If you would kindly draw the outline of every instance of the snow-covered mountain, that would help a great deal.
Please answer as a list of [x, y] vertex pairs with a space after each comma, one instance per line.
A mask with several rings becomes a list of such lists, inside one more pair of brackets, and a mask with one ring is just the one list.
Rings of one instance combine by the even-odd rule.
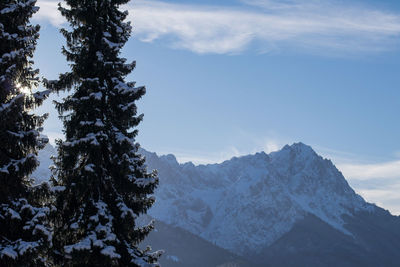
[[325, 159], [315, 153], [312, 148], [301, 143], [287, 145], [279, 151], [268, 154], [260, 153], [231, 159], [220, 164], [201, 165], [196, 166], [191, 163], [179, 164], [173, 155], [160, 156], [144, 151], [149, 168], [158, 170], [160, 181], [156, 194], [157, 202], [149, 213], [154, 217], [170, 225], [182, 228], [212, 243], [264, 266], [400, 266], [400, 218], [372, 204], [368, 203], [351, 188], [341, 173], [330, 160]]
[[261, 153], [232, 159], [219, 164], [195, 166], [191, 163], [179, 164], [173, 155], [159, 157], [153, 153], [145, 153], [148, 166], [158, 170], [160, 178], [160, 185], [156, 193], [157, 202], [150, 212], [152, 216], [166, 223], [183, 228], [235, 253], [242, 255], [250, 250], [256, 251], [271, 244], [293, 228], [295, 223], [310, 213], [345, 234], [352, 235], [344, 226], [343, 215], [350, 215], [357, 211], [373, 211], [374, 206], [367, 203], [351, 189], [343, 176], [330, 161], [319, 156], [308, 146], [298, 143], [291, 146], [285, 146], [282, 150], [269, 154]]
[[[243, 266], [270, 266], [400, 266], [400, 217], [393, 216], [388, 212], [372, 204], [367, 203], [350, 187], [341, 173], [330, 160], [324, 159], [315, 153], [312, 148], [301, 143], [297, 143], [270, 154], [260, 153], [231, 159], [220, 164], [201, 165], [197, 166], [191, 163], [179, 164], [173, 155], [160, 156], [143, 150], [149, 169], [158, 169], [160, 184], [156, 192], [156, 202], [149, 214], [164, 223], [168, 229], [183, 229], [215, 245], [252, 261], [254, 265], [239, 265]], [[174, 255], [180, 257], [188, 254], [185, 243], [181, 246]]]

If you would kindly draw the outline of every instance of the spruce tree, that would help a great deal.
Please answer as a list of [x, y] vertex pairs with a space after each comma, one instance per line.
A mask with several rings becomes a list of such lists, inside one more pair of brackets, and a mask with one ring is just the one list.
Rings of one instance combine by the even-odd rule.
[[38, 149], [42, 148], [47, 140], [38, 136], [45, 117], [32, 114], [31, 110], [41, 104], [48, 94], [47, 92], [31, 93], [38, 84], [37, 71], [32, 68], [32, 58], [39, 35], [39, 26], [29, 24], [30, 18], [39, 8], [35, 6], [36, 0], [1, 0], [0, 5], [0, 266], [47, 266], [47, 250], [51, 243], [51, 233], [46, 220], [49, 210], [42, 205], [46, 199], [46, 186], [32, 187], [32, 181], [29, 176], [39, 164], [36, 158]]
[[70, 63], [71, 71], [61, 75], [57, 81], [47, 81], [47, 86], [56, 91], [67, 90], [71, 93], [56, 105], [64, 124], [65, 141], [58, 140], [58, 155], [55, 160], [55, 168], [52, 180], [58, 193], [56, 201], [57, 214], [54, 220], [55, 230], [54, 238], [55, 260], [61, 266], [157, 266], [158, 253], [150, 253], [149, 249], [141, 250], [137, 246], [153, 228], [152, 224], [141, 226], [137, 225], [137, 217], [148, 210], [154, 202], [153, 192], [158, 182], [157, 173], [147, 173], [144, 159], [138, 152], [139, 144], [134, 140], [138, 132], [136, 128], [143, 116], [137, 114], [136, 101], [145, 94], [145, 87], [135, 87], [135, 82], [126, 82], [125, 78], [135, 68], [135, 62], [128, 64], [126, 59], [120, 57], [120, 51], [129, 38], [132, 28], [129, 22], [124, 22], [128, 13], [120, 11], [119, 6], [128, 2], [128, 0], [66, 0], [66, 7], [58, 6], [62, 14], [68, 21], [71, 28], [60, 30], [67, 40], [62, 52]]

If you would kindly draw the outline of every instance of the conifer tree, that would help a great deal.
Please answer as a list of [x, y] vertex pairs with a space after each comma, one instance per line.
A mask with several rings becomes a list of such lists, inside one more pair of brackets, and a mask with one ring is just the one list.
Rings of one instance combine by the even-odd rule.
[[139, 226], [136, 219], [150, 208], [154, 202], [153, 192], [158, 182], [156, 173], [147, 173], [144, 159], [138, 152], [139, 144], [134, 140], [138, 132], [135, 128], [142, 119], [143, 115], [137, 115], [136, 101], [145, 94], [145, 87], [135, 87], [135, 82], [126, 82], [125, 78], [135, 68], [135, 62], [129, 63], [119, 56], [121, 49], [127, 41], [132, 29], [129, 22], [124, 22], [128, 14], [119, 10], [120, 5], [125, 4], [130, 0], [66, 0], [66, 8], [60, 5], [59, 9], [70, 25], [70, 29], [60, 30], [66, 39], [66, 47], [63, 47], [63, 53], [71, 64], [71, 71], [61, 75], [57, 81], [47, 81], [47, 86], [55, 91], [66, 90], [72, 92], [56, 105], [64, 124], [65, 141], [58, 140], [58, 152], [52, 179], [57, 192], [54, 243], [56, 263], [63, 266], [157, 266], [159, 253], [150, 253], [149, 249], [141, 250], [137, 246], [153, 228], [152, 224]]
[[47, 96], [48, 92], [31, 93], [38, 84], [37, 71], [32, 68], [32, 58], [39, 35], [39, 26], [29, 24], [30, 18], [39, 8], [35, 6], [36, 0], [1, 0], [0, 5], [0, 266], [47, 266], [46, 252], [51, 243], [51, 234], [47, 222], [48, 208], [42, 207], [46, 197], [46, 186], [32, 187], [32, 181], [29, 177], [38, 165], [36, 157], [38, 149], [42, 148], [47, 141], [39, 136], [40, 129], [46, 116], [38, 116], [31, 113], [32, 109], [40, 105]]

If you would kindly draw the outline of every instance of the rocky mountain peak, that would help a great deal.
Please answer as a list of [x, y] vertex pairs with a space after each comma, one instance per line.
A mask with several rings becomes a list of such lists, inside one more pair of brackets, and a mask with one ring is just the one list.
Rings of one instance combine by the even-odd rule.
[[148, 157], [147, 162], [150, 168], [159, 169], [160, 185], [156, 192], [157, 202], [150, 212], [152, 216], [172, 225], [183, 228], [233, 252], [241, 254], [252, 249], [269, 245], [291, 229], [295, 223], [309, 214], [315, 216], [329, 225], [347, 235], [352, 235], [345, 227], [343, 215], [351, 216], [354, 211], [371, 209], [372, 205], [367, 203], [351, 189], [343, 176], [330, 161], [322, 158], [311, 147], [301, 143], [284, 146], [280, 151], [267, 154], [262, 152], [251, 155], [233, 158], [222, 163], [196, 166], [190, 163], [178, 164], [173, 156]]

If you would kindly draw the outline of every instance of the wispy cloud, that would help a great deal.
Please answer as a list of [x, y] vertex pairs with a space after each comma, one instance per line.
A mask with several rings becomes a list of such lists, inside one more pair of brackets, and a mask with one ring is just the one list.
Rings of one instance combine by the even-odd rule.
[[[326, 50], [346, 53], [380, 51], [393, 49], [400, 38], [400, 14], [391, 13], [372, 9], [366, 6], [352, 6], [347, 2], [335, 2], [331, 0], [309, 0], [305, 1], [295, 0], [284, 1], [270, 0], [243, 0], [244, 7], [213, 6], [165, 3], [160, 1], [142, 0], [137, 0], [124, 7], [130, 11], [129, 19], [133, 21], [135, 28], [135, 35], [141, 40], [147, 42], [153, 42], [160, 39], [174, 48], [190, 50], [196, 53], [209, 53], [226, 54], [239, 53], [250, 47], [256, 46], [259, 51], [269, 51], [277, 49], [302, 49], [314, 51]], [[57, 1], [49, 0], [39, 0], [38, 3], [42, 8], [36, 18], [44, 19], [57, 26], [61, 25], [63, 20], [55, 9]]]
[[389, 162], [380, 163], [372, 164], [344, 164], [340, 165], [341, 171], [348, 177], [365, 180], [376, 178], [391, 178], [400, 177], [400, 161], [393, 161]]
[[379, 206], [389, 210], [393, 214], [400, 215], [400, 161], [389, 161], [391, 162], [386, 162], [371, 164], [357, 164], [353, 163], [343, 164], [339, 164], [338, 168], [347, 179], [352, 187], [362, 196], [368, 201], [376, 204]]
[[386, 161], [375, 163], [365, 163], [366, 159], [359, 155], [342, 151], [333, 150], [328, 148], [320, 147], [316, 146], [317, 152], [327, 158], [331, 159], [333, 162], [342, 173], [353, 189], [364, 198], [368, 202], [377, 204], [379, 206], [388, 210], [393, 214], [400, 215], [400, 160]]
[[288, 47], [310, 49], [322, 49], [339, 50], [347, 52], [368, 51], [377, 51], [388, 49], [394, 41], [394, 37], [399, 37], [400, 31], [400, 16], [396, 14], [390, 14], [362, 7], [352, 7], [333, 4], [329, 1], [289, 1], [283, 4], [277, 1], [245, 1], [249, 4], [260, 6], [257, 11], [250, 8], [244, 11], [233, 8], [170, 4], [153, 1], [137, 1], [132, 11], [132, 18], [136, 26], [136, 33], [143, 41], [152, 41], [165, 37], [169, 37], [174, 47], [186, 49], [199, 53], [235, 53], [240, 52], [248, 47], [253, 43], [257, 43], [262, 50], [279, 49], [283, 47]]
[[[381, 184], [377, 188], [373, 188], [365, 189], [361, 184], [359, 188], [353, 185], [352, 180], [350, 180], [350, 184], [355, 187], [356, 191], [368, 201], [374, 203], [383, 208], [388, 209], [391, 213], [396, 215], [400, 215], [400, 175], [395, 182], [387, 182], [381, 181]], [[366, 181], [363, 182], [366, 183]]]

